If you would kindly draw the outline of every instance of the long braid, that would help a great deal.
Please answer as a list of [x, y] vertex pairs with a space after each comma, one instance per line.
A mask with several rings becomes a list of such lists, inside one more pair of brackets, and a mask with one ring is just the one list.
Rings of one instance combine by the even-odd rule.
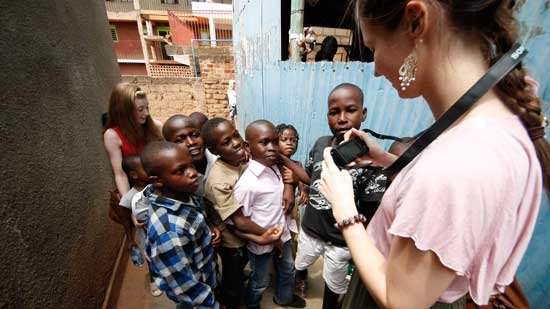
[[[521, 64], [498, 83], [496, 88], [499, 96], [509, 109], [519, 117], [532, 138], [542, 168], [544, 184], [548, 192], [550, 181], [550, 145], [542, 133], [545, 120], [541, 105], [541, 101], [534, 93], [531, 85], [526, 82], [526, 70]], [[506, 52], [507, 52], [518, 39], [517, 28], [513, 14], [513, 9], [508, 5], [508, 1], [495, 1], [496, 4], [491, 26], [483, 28], [482, 33], [482, 37], [492, 44], [492, 50], [491, 45], [487, 44], [487, 52], [490, 56], [491, 64], [495, 62]]]

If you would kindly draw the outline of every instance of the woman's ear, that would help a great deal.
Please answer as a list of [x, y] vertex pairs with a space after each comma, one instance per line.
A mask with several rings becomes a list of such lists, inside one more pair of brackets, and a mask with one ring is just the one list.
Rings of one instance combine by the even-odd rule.
[[408, 35], [414, 39], [418, 38], [422, 36], [426, 30], [427, 21], [428, 15], [428, 8], [423, 1], [411, 1], [406, 4], [404, 15], [404, 22], [405, 20]]

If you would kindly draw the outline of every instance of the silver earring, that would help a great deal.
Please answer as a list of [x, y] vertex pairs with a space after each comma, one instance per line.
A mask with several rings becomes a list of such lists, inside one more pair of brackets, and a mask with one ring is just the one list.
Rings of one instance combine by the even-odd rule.
[[404, 62], [399, 70], [399, 79], [401, 82], [400, 86], [403, 91], [415, 80], [417, 68], [417, 63], [416, 46], [411, 53], [405, 58]]

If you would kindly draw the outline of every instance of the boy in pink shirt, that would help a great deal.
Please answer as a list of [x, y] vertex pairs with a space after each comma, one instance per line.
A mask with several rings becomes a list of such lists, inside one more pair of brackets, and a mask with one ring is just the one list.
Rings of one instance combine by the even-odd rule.
[[247, 128], [245, 134], [252, 158], [248, 167], [235, 186], [234, 195], [242, 207], [244, 215], [250, 217], [251, 221], [264, 228], [278, 226], [284, 228], [280, 239], [283, 243], [283, 250], [279, 255], [272, 245], [260, 245], [250, 242], [248, 244], [250, 266], [252, 270], [248, 287], [246, 292], [245, 301], [247, 308], [259, 308], [262, 295], [269, 282], [269, 262], [274, 261], [277, 274], [275, 294], [273, 301], [279, 305], [300, 308], [305, 308], [305, 300], [294, 294], [294, 264], [291, 247], [290, 234], [284, 215], [282, 198], [284, 186], [282, 176], [277, 166], [278, 156], [278, 135], [273, 124], [265, 120], [258, 120], [251, 123]]

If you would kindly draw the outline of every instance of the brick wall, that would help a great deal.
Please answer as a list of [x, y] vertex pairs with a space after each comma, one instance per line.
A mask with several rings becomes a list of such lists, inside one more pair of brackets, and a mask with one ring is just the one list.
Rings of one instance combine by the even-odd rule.
[[227, 101], [226, 94], [228, 86], [228, 80], [219, 79], [185, 78], [154, 78], [146, 76], [123, 76], [122, 81], [138, 84], [143, 90], [147, 92], [150, 106], [150, 111], [153, 118], [164, 122], [166, 119], [175, 114], [181, 114], [188, 115], [194, 111], [198, 111], [207, 114], [209, 118], [214, 117], [220, 117], [224, 118], [228, 117], [229, 111], [227, 105]]
[[229, 113], [227, 95], [229, 80], [236, 78], [231, 48], [227, 47], [200, 47], [196, 51], [201, 74], [199, 78], [166, 77], [164, 78], [144, 76], [122, 76], [122, 81], [138, 84], [148, 95], [151, 115], [156, 119], [163, 122], [174, 114], [181, 114], [188, 115], [195, 111], [205, 113], [209, 118], [214, 117], [228, 118]]
[[214, 55], [210, 56], [198, 56], [199, 62], [201, 75], [203, 79], [212, 79], [229, 80], [235, 78], [235, 71], [233, 57], [230, 55]]

